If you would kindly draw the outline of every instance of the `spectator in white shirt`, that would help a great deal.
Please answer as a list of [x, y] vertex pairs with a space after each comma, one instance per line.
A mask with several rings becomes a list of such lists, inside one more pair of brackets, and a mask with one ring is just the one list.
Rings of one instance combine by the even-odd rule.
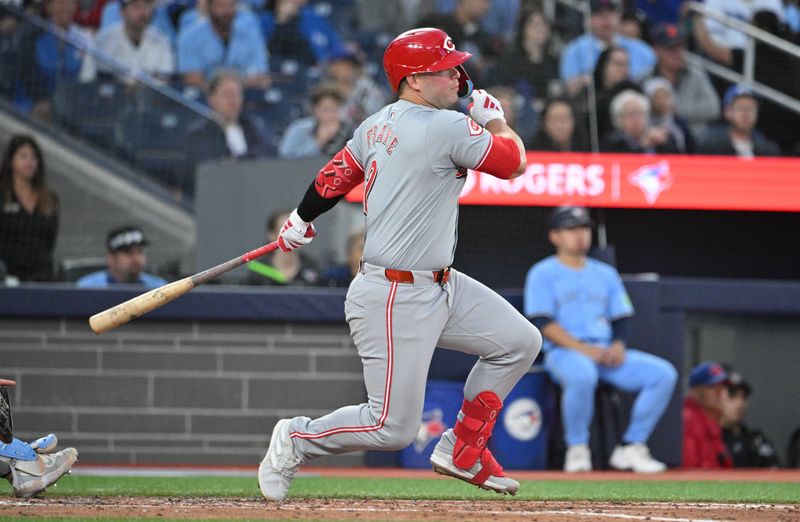
[[[125, 76], [125, 81], [132, 84], [134, 75], [143, 72], [156, 77], [167, 77], [175, 71], [175, 57], [169, 38], [151, 24], [154, 10], [154, 0], [121, 0], [122, 21], [100, 31], [96, 38], [96, 47], [99, 51], [127, 68], [130, 74]], [[112, 67], [101, 59], [96, 60], [96, 71], [114, 71]]]

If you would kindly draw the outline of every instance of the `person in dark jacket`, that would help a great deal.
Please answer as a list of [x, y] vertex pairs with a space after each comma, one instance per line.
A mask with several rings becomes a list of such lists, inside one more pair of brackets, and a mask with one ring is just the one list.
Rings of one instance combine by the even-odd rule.
[[187, 132], [186, 151], [188, 164], [189, 178], [193, 178], [192, 174], [198, 163], [214, 159], [234, 158], [273, 157], [277, 155], [276, 137], [260, 118], [242, 112], [244, 95], [241, 80], [235, 71], [219, 71], [212, 79], [209, 85], [208, 103], [217, 115], [217, 122], [203, 118], [190, 125]]
[[571, 101], [564, 97], [555, 97], [547, 100], [542, 111], [540, 128], [529, 149], [537, 151], [570, 152], [581, 152], [588, 151], [587, 141], [583, 132], [576, 124], [575, 112]]
[[768, 138], [756, 128], [759, 107], [758, 102], [753, 91], [742, 85], [734, 85], [727, 90], [723, 99], [723, 113], [726, 124], [708, 129], [701, 141], [699, 153], [704, 154], [737, 156], [750, 158], [756, 156], [780, 156], [780, 150], [776, 143]]
[[631, 90], [626, 90], [617, 95], [612, 101], [610, 109], [614, 131], [603, 139], [600, 149], [605, 152], [674, 154], [679, 152], [674, 139], [665, 128], [652, 126], [649, 121], [650, 111], [650, 103], [647, 97], [637, 91]]
[[722, 437], [733, 459], [733, 467], [738, 468], [752, 468], [777, 467], [779, 463], [774, 447], [761, 430], [752, 428], [744, 422], [748, 407], [748, 401], [752, 391], [751, 387], [738, 372], [730, 372], [727, 383], [727, 390], [722, 395], [720, 424], [722, 428]]

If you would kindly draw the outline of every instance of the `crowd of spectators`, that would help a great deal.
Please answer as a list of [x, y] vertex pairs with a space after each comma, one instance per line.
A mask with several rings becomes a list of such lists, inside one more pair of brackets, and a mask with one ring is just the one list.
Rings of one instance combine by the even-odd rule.
[[[322, 103], [339, 106], [342, 129], [350, 129], [390, 100], [381, 65], [382, 50], [390, 37], [413, 26], [435, 25], [450, 33], [457, 47], [473, 53], [468, 70], [478, 86], [508, 87], [526, 146], [551, 150], [733, 154], [747, 156], [797, 154], [800, 135], [796, 114], [751, 92], [745, 97], [729, 82], [713, 77], [686, 58], [689, 49], [740, 72], [745, 62], [746, 36], [711, 19], [688, 14], [681, 1], [589, 0], [590, 14], [586, 27], [579, 13], [544, 0], [440, 0], [429, 2], [402, 2], [295, 0], [41, 0], [27, 8], [47, 20], [58, 34], [24, 27], [6, 10], [0, 28], [2, 70], [15, 73], [16, 84], [3, 75], [2, 93], [36, 117], [51, 118], [53, 90], [64, 79], [87, 81], [102, 73], [115, 72], [131, 84], [131, 71], [147, 74], [187, 90], [215, 111], [212, 80], [221, 68], [239, 77], [244, 100], [239, 126], [222, 126], [228, 144], [204, 150], [204, 156], [278, 156], [277, 147], [237, 147], [250, 112], [258, 113], [271, 146], [281, 142], [280, 156], [294, 157], [325, 151], [323, 133], [314, 126], [317, 146], [299, 152], [288, 145], [296, 140], [299, 121], [286, 133], [295, 116], [279, 117], [263, 108], [263, 101], [296, 105], [306, 127], [319, 119], [319, 84], [330, 86]], [[796, 3], [777, 0], [758, 2], [705, 0], [708, 7], [752, 24], [790, 42], [797, 41], [798, 11]], [[800, 90], [792, 73], [798, 64], [770, 46], [756, 44], [755, 80], [794, 97]], [[559, 138], [557, 146], [543, 116], [555, 100], [557, 109], [571, 110], [574, 126], [571, 139]], [[185, 167], [190, 173], [198, 158], [190, 155]], [[71, 45], [61, 44], [58, 36], [68, 36]], [[187, 142], [187, 150], [200, 148]]]
[[[685, 10], [681, 1], [590, 0], [587, 24], [576, 11], [546, 0], [447, 0], [404, 2], [353, 0], [30, 0], [21, 4], [28, 13], [42, 17], [50, 30], [30, 25], [5, 3], [0, 9], [0, 95], [37, 119], [52, 120], [58, 101], [74, 104], [73, 99], [53, 96], [63, 82], [86, 83], [109, 77], [125, 87], [125, 111], [136, 112], [142, 104], [141, 76], [167, 83], [207, 106], [211, 117], [161, 118], [172, 125], [163, 137], [179, 135], [179, 161], [168, 166], [182, 172], [163, 177], [181, 196], [192, 197], [195, 165], [208, 160], [266, 157], [296, 158], [330, 154], [341, 148], [361, 120], [391, 100], [381, 64], [383, 48], [392, 36], [413, 26], [434, 25], [447, 30], [458, 47], [475, 55], [467, 64], [474, 81], [501, 100], [508, 120], [520, 133], [528, 150], [739, 155], [745, 157], [799, 154], [800, 144], [799, 116], [758, 95], [750, 86], [732, 84], [712, 76], [686, 57], [689, 49], [732, 69], [744, 68], [746, 39], [741, 33]], [[787, 41], [796, 42], [800, 17], [796, 3], [771, 0], [757, 2], [705, 0], [706, 6], [748, 22]], [[800, 94], [795, 61], [768, 46], [756, 44], [755, 80], [794, 97]], [[43, 189], [38, 198], [39, 211], [22, 213], [42, 224], [58, 222], [58, 201]], [[140, 122], [139, 133], [159, 142], [158, 130], [152, 132], [153, 108], [137, 118], [115, 118], [115, 126]], [[142, 147], [128, 133], [115, 130], [103, 134], [102, 139], [121, 139], [134, 153]], [[24, 184], [3, 185], [6, 208], [12, 208]]]

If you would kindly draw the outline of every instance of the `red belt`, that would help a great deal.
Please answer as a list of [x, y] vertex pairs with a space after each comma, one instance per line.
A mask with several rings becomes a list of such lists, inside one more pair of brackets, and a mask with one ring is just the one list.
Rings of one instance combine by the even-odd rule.
[[[409, 271], [394, 269], [387, 269], [385, 271], [385, 276], [389, 281], [401, 283], [407, 283], [414, 284], [414, 277], [413, 272]], [[437, 283], [444, 284], [447, 282], [450, 272], [450, 268], [449, 267], [436, 271], [432, 271], [433, 281]]]

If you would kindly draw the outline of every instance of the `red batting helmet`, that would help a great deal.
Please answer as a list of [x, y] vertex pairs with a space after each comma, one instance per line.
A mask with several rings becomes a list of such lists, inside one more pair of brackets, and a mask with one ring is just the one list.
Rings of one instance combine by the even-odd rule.
[[383, 61], [385, 71], [394, 92], [397, 92], [402, 79], [412, 74], [441, 71], [456, 67], [460, 74], [459, 83], [459, 97], [468, 96], [472, 91], [472, 82], [462, 64], [471, 57], [470, 53], [456, 50], [453, 40], [444, 31], [434, 28], [419, 28], [407, 31], [396, 37], [388, 46], [385, 52]]

